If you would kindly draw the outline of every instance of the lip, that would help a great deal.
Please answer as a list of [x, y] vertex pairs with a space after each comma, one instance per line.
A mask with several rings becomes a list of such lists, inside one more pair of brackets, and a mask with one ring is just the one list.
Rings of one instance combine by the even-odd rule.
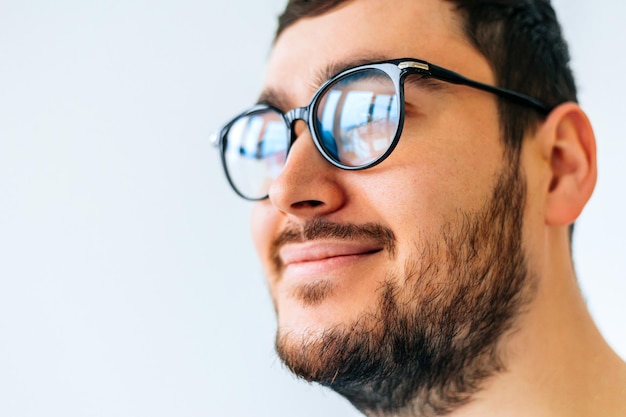
[[279, 254], [280, 259], [286, 270], [295, 275], [311, 275], [328, 272], [383, 250], [379, 243], [367, 242], [334, 242], [314, 241], [316, 242], [293, 243], [287, 244], [280, 249]]

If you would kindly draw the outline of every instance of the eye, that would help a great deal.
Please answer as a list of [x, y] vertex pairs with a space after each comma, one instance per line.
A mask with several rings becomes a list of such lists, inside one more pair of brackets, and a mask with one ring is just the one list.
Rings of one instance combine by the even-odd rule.
[[344, 165], [353, 166], [363, 165], [371, 162], [385, 153], [393, 141], [398, 127], [399, 113], [398, 99], [394, 82], [386, 73], [377, 69], [368, 69], [344, 77], [328, 88], [321, 100], [316, 115], [316, 129], [324, 147], [333, 158]]

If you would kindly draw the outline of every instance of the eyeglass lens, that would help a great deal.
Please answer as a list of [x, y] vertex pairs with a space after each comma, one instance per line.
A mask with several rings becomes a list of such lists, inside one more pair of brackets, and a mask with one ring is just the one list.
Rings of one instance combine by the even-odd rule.
[[366, 69], [349, 75], [338, 80], [327, 89], [321, 98], [315, 114], [315, 129], [321, 145], [334, 161], [344, 166], [357, 167], [368, 164], [377, 159], [385, 153], [393, 141], [398, 125], [398, 99], [393, 81], [385, 72], [377, 69]]
[[[399, 99], [394, 82], [386, 72], [372, 67], [345, 75], [326, 87], [313, 104], [312, 134], [328, 160], [342, 167], [361, 167], [372, 163], [387, 153], [395, 138], [399, 123]], [[244, 197], [250, 199], [259, 199], [266, 196], [272, 181], [279, 175], [284, 164], [290, 141], [289, 126], [283, 115], [272, 109], [264, 109], [241, 116], [233, 122], [226, 135], [224, 145], [224, 161], [229, 179], [234, 188]]]

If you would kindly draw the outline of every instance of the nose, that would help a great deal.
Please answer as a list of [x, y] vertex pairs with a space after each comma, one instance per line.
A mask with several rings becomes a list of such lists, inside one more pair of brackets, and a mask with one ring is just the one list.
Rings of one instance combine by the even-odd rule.
[[296, 138], [292, 145], [282, 171], [272, 183], [269, 190], [269, 200], [280, 211], [303, 220], [327, 215], [340, 209], [346, 203], [346, 193], [340, 181], [342, 170], [333, 166], [320, 154], [313, 141], [310, 132], [303, 121], [299, 120], [293, 126]]

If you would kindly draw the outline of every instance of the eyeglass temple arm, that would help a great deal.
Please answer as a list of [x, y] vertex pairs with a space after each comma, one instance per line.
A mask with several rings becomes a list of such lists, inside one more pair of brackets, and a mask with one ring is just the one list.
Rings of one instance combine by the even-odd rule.
[[456, 84], [464, 85], [492, 93], [524, 104], [531, 105], [545, 116], [550, 113], [552, 109], [547, 105], [541, 101], [527, 95], [503, 88], [497, 87], [472, 80], [450, 70], [425, 62], [418, 62], [412, 63], [409, 62], [400, 64], [400, 69], [405, 68], [444, 81]]

